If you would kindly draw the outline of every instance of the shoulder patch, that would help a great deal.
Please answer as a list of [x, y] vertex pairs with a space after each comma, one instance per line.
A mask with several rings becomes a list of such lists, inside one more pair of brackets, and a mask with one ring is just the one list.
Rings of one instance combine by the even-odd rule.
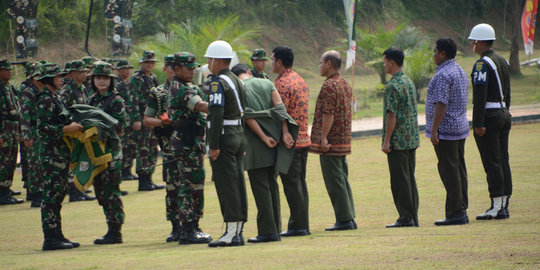
[[487, 65], [482, 61], [480, 60], [476, 62], [474, 67], [472, 77], [473, 75], [473, 85], [487, 85], [488, 83], [488, 72]]
[[219, 77], [215, 77], [210, 83], [210, 89], [211, 93], [209, 95], [209, 105], [212, 106], [224, 106], [225, 100], [224, 91], [223, 87], [218, 78]]

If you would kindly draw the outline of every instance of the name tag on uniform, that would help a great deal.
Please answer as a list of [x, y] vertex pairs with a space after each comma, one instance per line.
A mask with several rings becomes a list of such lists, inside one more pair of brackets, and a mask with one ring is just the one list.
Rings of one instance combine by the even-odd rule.
[[487, 85], [488, 83], [488, 71], [486, 63], [482, 61], [477, 61], [473, 69], [473, 84], [476, 85]]

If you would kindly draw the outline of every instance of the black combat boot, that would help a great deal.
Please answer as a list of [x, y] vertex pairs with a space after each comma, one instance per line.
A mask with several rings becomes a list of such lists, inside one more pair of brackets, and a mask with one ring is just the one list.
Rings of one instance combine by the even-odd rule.
[[123, 181], [134, 180], [138, 179], [137, 177], [131, 174], [131, 167], [127, 167], [122, 169], [122, 174], [121, 178]]
[[58, 240], [62, 241], [62, 242], [70, 244], [75, 248], [79, 247], [81, 245], [77, 242], [75, 242], [71, 241], [64, 236], [62, 231], [61, 224], [59, 224], [56, 229], [57, 236]]
[[73, 245], [69, 243], [66, 243], [58, 239], [57, 231], [56, 227], [55, 229], [52, 229], [44, 230], [44, 240], [42, 249], [43, 251], [50, 250], [68, 249], [72, 249]]
[[155, 188], [152, 183], [150, 179], [150, 175], [141, 173], [140, 175], [139, 173], [139, 182], [138, 191], [151, 191], [155, 190]]
[[165, 185], [160, 185], [154, 184], [152, 180], [152, 179], [150, 174], [149, 181], [151, 185], [152, 185], [155, 190], [164, 189], [165, 187]]
[[172, 228], [172, 230], [170, 234], [166, 239], [166, 242], [174, 242], [179, 241], [181, 232], [181, 228], [179, 220], [171, 220]]
[[36, 207], [41, 207], [42, 199], [42, 194], [41, 192], [37, 192], [31, 195], [32, 198], [30, 207], [31, 206], [32, 207], [38, 208]]
[[182, 229], [182, 233], [180, 235], [179, 244], [205, 244], [209, 243], [213, 239], [209, 236], [205, 236], [199, 233], [195, 230], [195, 223], [193, 222], [185, 222], [187, 223], [183, 223]]
[[123, 243], [122, 239], [121, 230], [121, 224], [117, 223], [107, 223], [108, 227], [108, 232], [101, 238], [94, 240], [94, 244], [98, 245], [105, 244], [116, 244]]
[[10, 189], [8, 188], [1, 188], [0, 191], [0, 205], [4, 205], [17, 204], [23, 203], [25, 201], [22, 199], [18, 199], [13, 197]]

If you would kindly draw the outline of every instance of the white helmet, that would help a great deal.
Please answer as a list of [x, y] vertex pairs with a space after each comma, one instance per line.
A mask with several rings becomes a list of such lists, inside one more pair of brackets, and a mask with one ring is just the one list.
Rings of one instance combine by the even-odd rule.
[[219, 40], [212, 42], [208, 47], [204, 56], [204, 57], [208, 58], [225, 59], [229, 59], [233, 58], [233, 50], [230, 44], [225, 41]]
[[492, 26], [488, 24], [483, 23], [475, 26], [473, 28], [470, 33], [470, 36], [467, 38], [470, 40], [480, 40], [478, 41], [494, 40], [496, 39], [495, 34], [495, 32]]

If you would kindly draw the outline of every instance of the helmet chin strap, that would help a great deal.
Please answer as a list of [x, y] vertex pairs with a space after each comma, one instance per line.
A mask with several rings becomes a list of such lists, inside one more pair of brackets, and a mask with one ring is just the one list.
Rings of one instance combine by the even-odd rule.
[[478, 42], [476, 39], [473, 46], [473, 52], [476, 53], [476, 51], [475, 50]]

